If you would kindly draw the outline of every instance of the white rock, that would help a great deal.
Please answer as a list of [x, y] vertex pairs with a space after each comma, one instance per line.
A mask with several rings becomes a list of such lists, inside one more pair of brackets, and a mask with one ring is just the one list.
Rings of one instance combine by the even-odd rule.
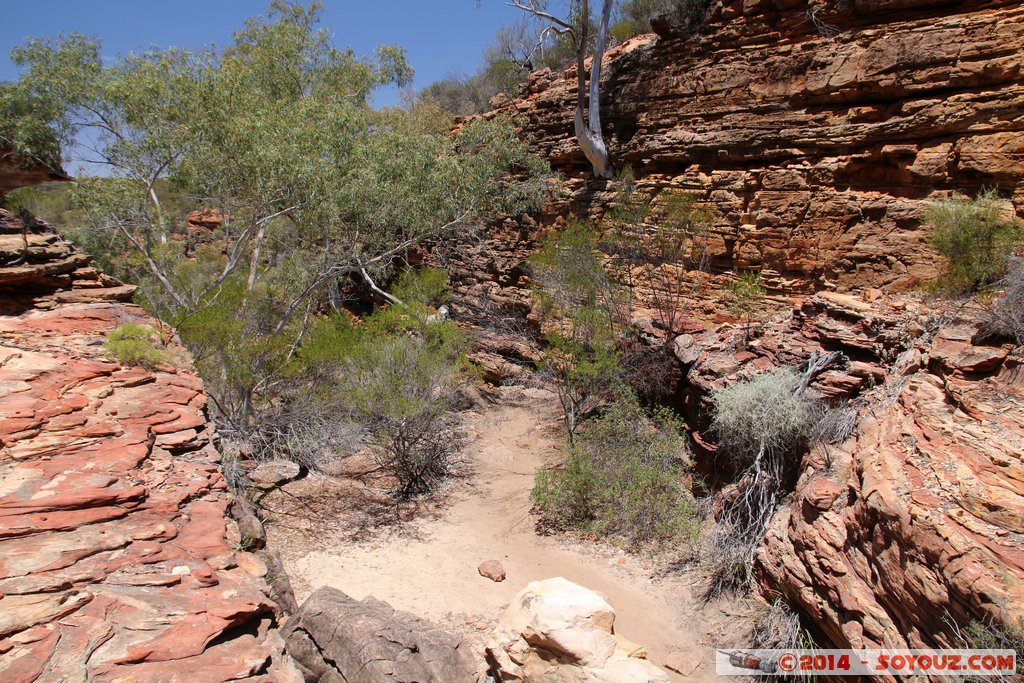
[[644, 658], [642, 648], [612, 635], [615, 613], [611, 605], [594, 592], [560, 577], [531, 583], [518, 593], [500, 618], [498, 627], [487, 643], [488, 660], [502, 673], [502, 680], [542, 681], [546, 683], [565, 683], [583, 681], [594, 683], [668, 683], [667, 674]]

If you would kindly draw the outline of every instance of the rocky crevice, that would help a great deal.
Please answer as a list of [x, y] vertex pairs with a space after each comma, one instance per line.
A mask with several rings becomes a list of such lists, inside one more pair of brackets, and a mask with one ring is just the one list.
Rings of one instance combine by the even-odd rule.
[[[602, 87], [602, 116], [613, 161], [619, 168], [630, 167], [641, 191], [687, 190], [713, 210], [708, 287], [696, 287], [675, 354], [688, 373], [681, 401], [709, 478], [720, 481], [730, 475], [715, 471], [714, 438], [706, 431], [710, 394], [716, 388], [779, 365], [798, 365], [816, 353], [841, 350], [852, 362], [821, 374], [813, 391], [859, 414], [858, 428], [845, 442], [816, 450], [800, 465], [795, 493], [777, 513], [757, 554], [757, 573], [766, 592], [782, 595], [811, 619], [824, 639], [839, 647], [961, 646], [954, 629], [972, 620], [1011, 622], [1024, 613], [1021, 522], [1024, 517], [1021, 356], [1009, 346], [979, 338], [977, 311], [934, 311], [914, 297], [898, 297], [940, 274], [941, 261], [931, 248], [924, 213], [935, 198], [994, 187], [1024, 219], [1024, 61], [1018, 52], [1024, 12], [1019, 2], [726, 0], [712, 3], [708, 24], [695, 36], [638, 36], [608, 52]], [[522, 266], [548, 231], [562, 227], [569, 215], [600, 217], [617, 199], [614, 184], [593, 179], [573, 137], [574, 70], [534, 73], [521, 98], [496, 100], [493, 113], [516, 115], [535, 149], [560, 172], [552, 198], [538, 214], [507, 219], [487, 229], [486, 239], [445, 255], [456, 291], [453, 314], [475, 323], [474, 311], [491, 309], [520, 324], [488, 325], [476, 358], [498, 381], [516, 374], [518, 364], [536, 360], [528, 276]], [[750, 344], [724, 314], [713, 283], [745, 268], [762, 272], [776, 309], [791, 309], [759, 326]], [[637, 320], [647, 328], [651, 296], [636, 291]]]

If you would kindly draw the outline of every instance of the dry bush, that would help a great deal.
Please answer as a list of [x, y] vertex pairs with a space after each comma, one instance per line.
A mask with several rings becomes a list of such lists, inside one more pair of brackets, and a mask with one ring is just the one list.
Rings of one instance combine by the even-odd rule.
[[794, 649], [803, 647], [806, 641], [799, 616], [787, 603], [780, 599], [774, 601], [763, 614], [755, 622], [750, 635], [750, 642], [752, 647], [760, 649]]
[[996, 301], [988, 313], [982, 329], [989, 333], [1012, 339], [1019, 345], [1024, 345], [1024, 258], [1017, 257], [1009, 260], [1006, 273], [1001, 282], [1004, 292]]
[[790, 368], [779, 368], [736, 383], [714, 393], [713, 429], [718, 438], [719, 452], [741, 467], [750, 467], [759, 461], [778, 460], [792, 452], [806, 447], [814, 437], [827, 410], [823, 403], [796, 393], [800, 383], [800, 376]]
[[714, 411], [712, 427], [718, 438], [719, 453], [730, 460], [740, 472], [736, 486], [724, 500], [704, 563], [710, 577], [708, 597], [750, 587], [754, 552], [784, 492], [794, 479], [801, 455], [813, 444], [849, 432], [848, 420], [838, 419], [822, 400], [809, 398], [804, 393], [815, 365], [816, 358], [812, 358], [803, 377], [790, 368], [778, 368], [714, 392]]

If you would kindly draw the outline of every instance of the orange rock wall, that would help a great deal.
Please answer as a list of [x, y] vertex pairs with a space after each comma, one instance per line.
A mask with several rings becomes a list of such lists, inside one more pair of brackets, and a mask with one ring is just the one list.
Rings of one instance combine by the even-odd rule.
[[[608, 53], [602, 87], [602, 117], [613, 163], [619, 168], [630, 166], [644, 188], [684, 187], [715, 208], [714, 269], [759, 269], [777, 291], [809, 291], [833, 285], [841, 289], [867, 286], [906, 289], [935, 276], [937, 263], [921, 219], [930, 199], [954, 192], [996, 187], [1024, 217], [1024, 59], [1019, 48], [1024, 29], [1024, 7], [1017, 1], [854, 0], [810, 4], [799, 0], [729, 0], [715, 4], [710, 23], [694, 38], [646, 36], [631, 40]], [[543, 223], [568, 210], [600, 213], [612, 198], [604, 182], [584, 179], [588, 168], [573, 138], [574, 69], [560, 74], [536, 73], [522, 98], [499, 103], [496, 111], [520, 115], [536, 149], [563, 175], [566, 197], [553, 203]], [[505, 225], [493, 244], [498, 266], [514, 228]]]

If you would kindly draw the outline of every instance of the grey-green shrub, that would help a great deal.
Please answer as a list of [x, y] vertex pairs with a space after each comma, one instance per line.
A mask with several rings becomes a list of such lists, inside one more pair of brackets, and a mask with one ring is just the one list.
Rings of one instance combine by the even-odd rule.
[[824, 416], [825, 406], [820, 402], [795, 393], [801, 379], [791, 368], [784, 367], [771, 370], [744, 381], [740, 381], [713, 393], [714, 408], [712, 427], [718, 439], [719, 452], [741, 467], [751, 466], [759, 456], [780, 457], [792, 451], [805, 447], [814, 437]]
[[783, 486], [794, 476], [801, 452], [825, 435], [832, 423], [831, 414], [824, 402], [803, 395], [800, 377], [791, 368], [778, 368], [715, 391], [712, 427], [718, 438], [719, 453], [732, 462], [738, 472], [736, 489], [724, 498], [704, 562], [710, 578], [709, 595], [715, 595], [748, 587], [752, 581], [751, 569], [754, 552], [783, 493]]

